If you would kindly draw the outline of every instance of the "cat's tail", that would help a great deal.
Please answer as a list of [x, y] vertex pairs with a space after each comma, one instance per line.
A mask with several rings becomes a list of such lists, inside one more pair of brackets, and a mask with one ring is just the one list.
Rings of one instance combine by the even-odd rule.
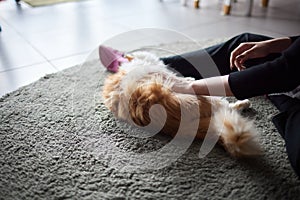
[[213, 116], [212, 121], [215, 133], [219, 135], [219, 141], [230, 154], [235, 157], [256, 156], [262, 154], [262, 151], [259, 144], [259, 141], [257, 132], [252, 121], [240, 115], [240, 114], [237, 110], [226, 108], [224, 108], [217, 111]]

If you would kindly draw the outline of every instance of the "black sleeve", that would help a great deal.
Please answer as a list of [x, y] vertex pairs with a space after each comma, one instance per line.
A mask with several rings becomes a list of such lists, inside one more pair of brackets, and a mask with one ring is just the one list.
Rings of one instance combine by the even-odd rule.
[[242, 71], [229, 74], [229, 85], [234, 95], [238, 99], [244, 99], [256, 96], [273, 93], [290, 91], [300, 85], [300, 38], [297, 38], [291, 45], [288, 49], [283, 52], [280, 57], [272, 61], [257, 65]]
[[295, 41], [299, 38], [300, 38], [300, 36], [290, 36], [292, 37], [288, 37], [292, 40], [292, 43]]

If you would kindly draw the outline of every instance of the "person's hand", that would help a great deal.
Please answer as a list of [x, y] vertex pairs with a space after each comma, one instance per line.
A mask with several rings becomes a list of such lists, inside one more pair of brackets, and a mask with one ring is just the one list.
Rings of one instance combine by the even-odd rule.
[[192, 82], [180, 82], [175, 84], [174, 84], [171, 89], [172, 89], [173, 92], [178, 93], [191, 94], [195, 93], [194, 92], [192, 85]]
[[249, 59], [265, 57], [266, 56], [270, 53], [270, 44], [266, 41], [262, 41], [264, 42], [253, 42], [241, 43], [235, 50], [231, 52], [230, 61], [230, 68], [233, 69], [236, 67], [239, 71], [243, 70], [245, 69], [244, 62]]
[[283, 51], [288, 48], [291, 44], [291, 39], [288, 37], [283, 37], [281, 38], [277, 38], [259, 42], [251, 42], [241, 43], [237, 48], [232, 51], [230, 58], [230, 67], [231, 69], [236, 68], [239, 70], [241, 70], [245, 69], [244, 62], [249, 59], [258, 58], [264, 57], [271, 53], [279, 53]]

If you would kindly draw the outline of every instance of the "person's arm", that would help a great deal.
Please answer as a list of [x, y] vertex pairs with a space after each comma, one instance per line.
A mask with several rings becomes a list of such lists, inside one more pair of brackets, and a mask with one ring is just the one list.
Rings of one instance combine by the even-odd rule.
[[175, 86], [172, 88], [175, 92], [195, 94], [200, 95], [223, 96], [234, 96], [238, 99], [244, 99], [266, 94], [289, 91], [300, 85], [300, 61], [299, 57], [300, 53], [300, 39], [299, 37], [288, 49], [283, 52], [281, 56], [273, 61], [254, 66], [245, 70], [231, 73], [229, 75], [198, 80], [179, 86]]
[[243, 71], [236, 73], [232, 73], [229, 75], [228, 82], [232, 92], [237, 99], [244, 99], [256, 96], [267, 94], [285, 92], [292, 90], [297, 87], [300, 83], [300, 61], [299, 57], [300, 53], [300, 37], [291, 44], [289, 48], [282, 52], [281, 56], [275, 60], [254, 66]]
[[181, 93], [198, 94], [210, 96], [233, 96], [233, 94], [230, 88], [228, 83], [228, 79], [229, 75], [223, 75], [225, 76], [220, 76], [203, 79], [193, 81], [187, 84], [181, 85], [174, 85], [172, 89], [173, 89], [174, 92]]
[[292, 37], [288, 37], [290, 38], [292, 43], [298, 39], [299, 37], [300, 39], [300, 36], [290, 36]]

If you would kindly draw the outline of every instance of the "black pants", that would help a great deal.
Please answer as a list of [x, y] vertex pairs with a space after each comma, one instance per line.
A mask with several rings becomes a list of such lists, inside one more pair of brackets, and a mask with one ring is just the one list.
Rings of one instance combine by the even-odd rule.
[[[226, 75], [232, 72], [230, 69], [230, 54], [241, 42], [254, 42], [272, 39], [266, 36], [246, 33], [233, 37], [233, 38], [223, 43], [209, 47], [205, 49], [191, 52], [185, 54], [162, 58], [160, 59], [171, 68], [175, 69], [179, 73], [184, 76], [193, 77], [197, 79], [207, 78], [211, 76]], [[276, 115], [272, 120], [282, 137], [284, 138], [289, 159], [293, 168], [298, 176], [300, 178], [300, 100], [283, 95], [279, 95], [275, 96], [269, 96], [269, 98], [274, 105], [280, 110], [280, 114]], [[280, 56], [280, 54], [271, 54], [266, 57], [257, 59], [252, 59], [245, 62], [245, 67], [251, 67], [274, 59]], [[214, 62], [214, 67], [218, 70], [211, 70], [212, 64]], [[211, 61], [203, 61], [207, 59], [207, 55], [210, 57]], [[202, 67], [208, 67], [205, 69], [199, 69]]]

